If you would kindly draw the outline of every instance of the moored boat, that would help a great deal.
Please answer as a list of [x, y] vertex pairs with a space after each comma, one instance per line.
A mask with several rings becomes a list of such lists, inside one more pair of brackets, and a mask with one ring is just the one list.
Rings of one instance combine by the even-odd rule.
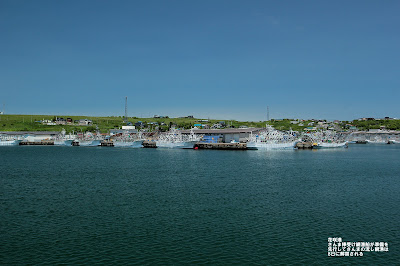
[[260, 142], [248, 142], [247, 144], [247, 148], [250, 149], [267, 149], [265, 150], [274, 149], [293, 149], [295, 146], [297, 142], [298, 141], [294, 141], [290, 142], [278, 143]]
[[117, 147], [125, 147], [138, 148], [142, 147], [143, 140], [130, 141], [126, 141], [116, 140], [114, 142], [114, 146]]
[[294, 149], [295, 146], [299, 139], [296, 132], [292, 131], [291, 130], [287, 132], [281, 131], [274, 129], [271, 125], [267, 125], [265, 130], [260, 131], [258, 134], [250, 136], [247, 143], [247, 149], [263, 149], [267, 150], [274, 149]]
[[71, 146], [73, 141], [76, 139], [76, 135], [66, 134], [66, 130], [65, 129], [61, 129], [63, 130], [56, 136], [50, 139], [53, 141], [54, 141], [54, 145], [61, 146]]
[[320, 142], [315, 144], [313, 148], [343, 148], [347, 148], [348, 146], [347, 142]]
[[0, 146], [14, 146], [19, 145], [19, 144], [23, 139], [24, 138], [16, 136], [10, 135], [0, 135]]
[[170, 131], [163, 133], [159, 134], [158, 137], [154, 139], [155, 142], [157, 147], [162, 148], [193, 148], [195, 144], [201, 140], [202, 136], [194, 134], [193, 130], [191, 130], [191, 134], [187, 135], [183, 135], [180, 131], [175, 129], [171, 129]]
[[13, 146], [20, 145], [18, 144], [22, 141], [20, 140], [5, 139], [1, 139], [0, 142], [0, 146]]

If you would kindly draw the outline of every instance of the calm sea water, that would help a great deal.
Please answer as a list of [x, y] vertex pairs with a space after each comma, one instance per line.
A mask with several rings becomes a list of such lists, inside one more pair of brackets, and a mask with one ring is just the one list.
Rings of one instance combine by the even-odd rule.
[[[0, 264], [91, 264], [95, 263], [118, 264], [292, 264], [397, 264], [400, 260], [400, 145], [352, 145], [349, 149], [282, 151], [230, 151], [139, 149], [95, 147], [0, 147]], [[363, 257], [327, 257], [327, 237], [342, 237], [344, 241], [381, 241], [389, 243], [389, 252], [365, 253]]]

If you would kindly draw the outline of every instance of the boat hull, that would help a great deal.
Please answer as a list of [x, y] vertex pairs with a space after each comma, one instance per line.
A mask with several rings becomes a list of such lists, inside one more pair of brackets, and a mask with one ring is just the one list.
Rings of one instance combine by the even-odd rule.
[[123, 147], [138, 148], [142, 147], [143, 140], [138, 140], [140, 141], [114, 141], [113, 144], [114, 142], [114, 147]]
[[90, 141], [84, 140], [76, 140], [79, 142], [79, 146], [100, 146], [101, 142], [101, 140], [88, 140]]
[[74, 140], [55, 140], [54, 143], [54, 145], [61, 146], [71, 146], [73, 141]]
[[166, 142], [156, 141], [156, 146], [159, 148], [176, 148], [180, 149], [193, 148], [196, 141], [180, 142]]
[[22, 141], [18, 140], [1, 140], [0, 142], [0, 146], [13, 146], [20, 145], [18, 144]]
[[247, 148], [250, 149], [269, 150], [289, 149], [294, 149], [295, 145], [296, 145], [296, 141], [292, 142], [282, 143], [273, 143], [255, 142], [251, 142], [247, 143]]
[[347, 147], [347, 142], [342, 142], [344, 143], [319, 143], [315, 146], [313, 147], [317, 149], [334, 148], [347, 148], [348, 146]]

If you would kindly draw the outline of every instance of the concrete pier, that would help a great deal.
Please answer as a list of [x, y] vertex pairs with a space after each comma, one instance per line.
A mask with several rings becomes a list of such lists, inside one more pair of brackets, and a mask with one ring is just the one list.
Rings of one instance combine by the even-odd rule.
[[40, 141], [22, 141], [18, 144], [21, 145], [37, 145], [35, 146], [42, 145], [54, 145], [54, 141], [52, 140], [44, 140]]
[[143, 148], [157, 148], [156, 143], [155, 141], [143, 141], [142, 146], [143, 144]]
[[299, 142], [296, 144], [296, 148], [301, 149], [313, 149], [314, 146], [313, 143], [309, 142]]
[[114, 147], [114, 145], [113, 141], [109, 140], [103, 140], [100, 142], [100, 146], [105, 147]]
[[54, 145], [54, 141], [50, 140], [43, 140], [41, 141], [23, 141], [18, 144], [20, 145]]
[[229, 150], [246, 150], [247, 148], [247, 144], [245, 143], [203, 143], [199, 142], [201, 143], [197, 143], [194, 145], [194, 149], [210, 149]]

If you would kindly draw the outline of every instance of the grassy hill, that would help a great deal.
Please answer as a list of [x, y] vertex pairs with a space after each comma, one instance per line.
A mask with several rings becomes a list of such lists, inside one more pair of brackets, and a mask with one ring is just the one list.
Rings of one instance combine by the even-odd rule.
[[[123, 117], [116, 117], [112, 116], [108, 117], [80, 116], [58, 115], [57, 116], [51, 115], [0, 115], [0, 131], [60, 131], [64, 129], [68, 132], [78, 132], [95, 131], [97, 127], [102, 133], [106, 133], [111, 129], [117, 129], [125, 125]], [[240, 126], [255, 127], [265, 127], [267, 121], [251, 122], [243, 122], [234, 120], [208, 120], [200, 118], [145, 118], [129, 117], [127, 121], [134, 123], [141, 121], [145, 124], [144, 128], [151, 130], [155, 130], [157, 126], [149, 123], [157, 122], [160, 130], [168, 130], [170, 123], [177, 125], [178, 128], [183, 128], [188, 129], [192, 127], [196, 124], [206, 124], [210, 126], [221, 121], [224, 121], [227, 126], [240, 127]], [[93, 125], [89, 126], [80, 126], [76, 123], [68, 125], [44, 125], [39, 121], [48, 120], [55, 120], [56, 117], [69, 118], [73, 120], [85, 119], [89, 119], [93, 121]], [[304, 126], [302, 126], [291, 124], [289, 120], [285, 119], [286, 120], [273, 121], [268, 121], [268, 124], [273, 125], [276, 129], [283, 130], [287, 130], [291, 129], [297, 131], [303, 130], [310, 121], [303, 122]]]

